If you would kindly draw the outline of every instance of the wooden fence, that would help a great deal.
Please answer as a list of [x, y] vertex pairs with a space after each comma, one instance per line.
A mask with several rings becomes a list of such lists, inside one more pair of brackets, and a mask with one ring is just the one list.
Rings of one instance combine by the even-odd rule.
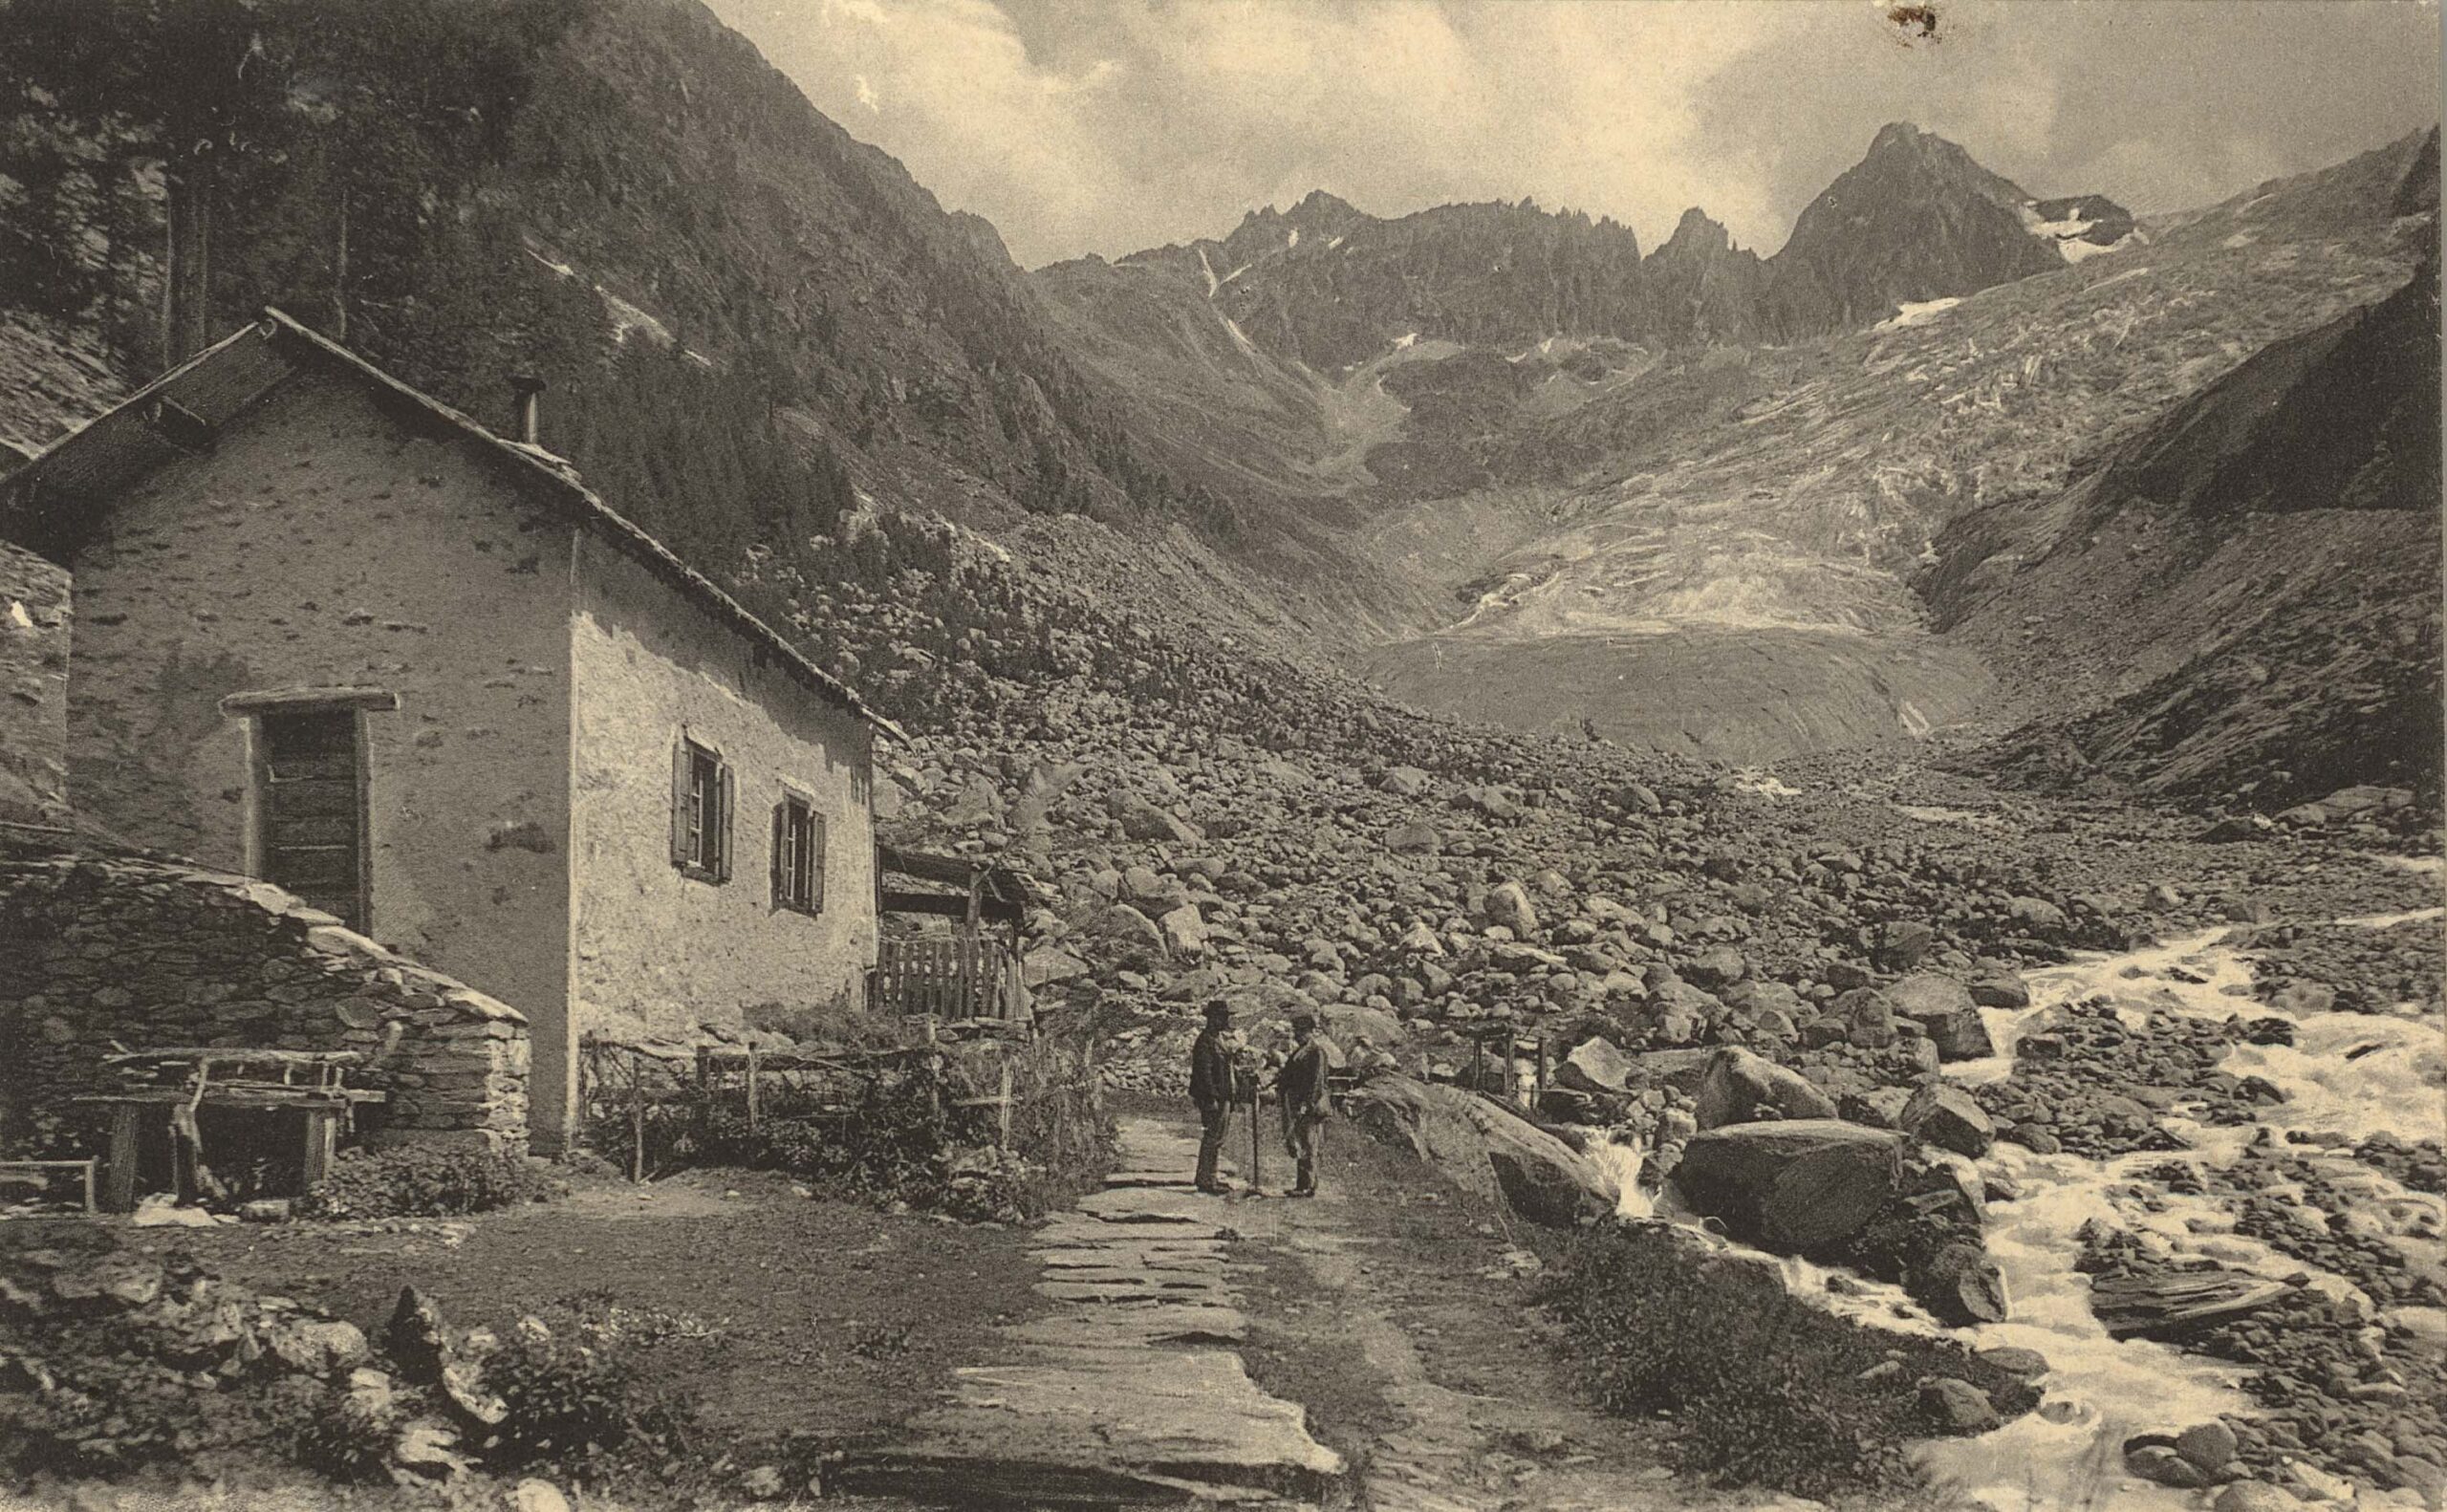
[[871, 979], [871, 1005], [879, 1012], [950, 1020], [1005, 1019], [1022, 996], [1016, 991], [1019, 963], [1015, 954], [1006, 943], [964, 931], [956, 934], [881, 940], [877, 963]]

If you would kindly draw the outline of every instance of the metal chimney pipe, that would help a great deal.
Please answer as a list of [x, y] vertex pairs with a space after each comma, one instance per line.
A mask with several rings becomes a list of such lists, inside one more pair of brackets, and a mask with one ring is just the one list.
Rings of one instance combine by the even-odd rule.
[[515, 439], [528, 445], [540, 447], [540, 397], [548, 385], [542, 378], [531, 374], [511, 375], [509, 381], [515, 397]]

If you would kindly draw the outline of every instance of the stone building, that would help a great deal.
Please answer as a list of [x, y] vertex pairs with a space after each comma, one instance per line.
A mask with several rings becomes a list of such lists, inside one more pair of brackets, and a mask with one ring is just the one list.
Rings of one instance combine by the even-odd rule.
[[72, 639], [70, 578], [56, 565], [0, 540], [0, 825], [57, 826], [66, 814], [66, 687]]
[[269, 313], [0, 479], [0, 531], [73, 571], [76, 629], [65, 706], [69, 796], [81, 816], [129, 841], [279, 884], [383, 944], [440, 969], [522, 1012], [532, 1027], [531, 1123], [537, 1147], [557, 1150], [573, 1127], [580, 1026], [605, 1017], [682, 1039], [767, 1004], [810, 1005], [857, 994], [877, 949], [871, 787], [874, 739], [899, 733], [845, 686], [585, 487], [571, 466], [535, 444], [531, 394], [520, 441], [497, 435], [277, 312]]

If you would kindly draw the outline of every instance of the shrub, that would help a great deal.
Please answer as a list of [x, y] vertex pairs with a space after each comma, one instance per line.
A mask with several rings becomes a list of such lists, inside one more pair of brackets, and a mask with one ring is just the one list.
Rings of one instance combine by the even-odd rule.
[[1860, 1491], [1894, 1492], [1916, 1488], [1919, 1480], [1901, 1451], [1905, 1441], [1936, 1431], [1918, 1410], [1919, 1380], [1949, 1375], [1985, 1390], [2002, 1415], [2012, 1415], [2036, 1405], [2033, 1389], [1949, 1340], [1886, 1332], [1838, 1317], [1789, 1295], [1772, 1267], [1740, 1258], [1713, 1257], [1659, 1226], [1632, 1224], [1594, 1228], [1579, 1238], [1543, 1282], [1538, 1301], [1558, 1318], [1598, 1405], [1618, 1416], [1662, 1415], [1672, 1421], [1679, 1467], [1728, 1485], [1761, 1485], [1811, 1498]]
[[509, 1415], [481, 1449], [486, 1463], [500, 1471], [549, 1465], [580, 1480], [600, 1482], [617, 1467], [633, 1464], [667, 1476], [682, 1462], [696, 1419], [691, 1402], [655, 1382], [645, 1355], [664, 1337], [679, 1336], [639, 1326], [637, 1314], [624, 1316], [602, 1293], [589, 1293], [563, 1300], [521, 1323], [483, 1365], [483, 1384], [506, 1403]]
[[376, 1152], [348, 1152], [335, 1161], [330, 1175], [297, 1203], [298, 1216], [330, 1219], [365, 1219], [463, 1216], [556, 1196], [561, 1184], [535, 1162], [514, 1153], [488, 1153], [411, 1145]]
[[341, 1386], [292, 1379], [277, 1383], [272, 1392], [271, 1413], [298, 1463], [333, 1480], [348, 1483], [379, 1484], [390, 1482], [390, 1455], [401, 1424], [399, 1410], [386, 1402], [378, 1405]]

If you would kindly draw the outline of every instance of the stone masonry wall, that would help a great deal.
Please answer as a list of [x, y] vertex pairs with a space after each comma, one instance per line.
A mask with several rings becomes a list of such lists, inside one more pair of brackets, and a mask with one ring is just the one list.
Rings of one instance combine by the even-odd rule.
[[65, 571], [10, 543], [0, 540], [0, 820], [35, 824], [57, 824], [66, 812], [67, 680], [72, 634], [70, 576]]
[[0, 1147], [23, 1138], [48, 1116], [81, 1118], [72, 1097], [117, 1089], [101, 1059], [115, 1042], [128, 1048], [219, 1045], [263, 1048], [360, 1050], [375, 1062], [351, 1082], [389, 1091], [391, 1099], [360, 1119], [373, 1143], [417, 1141], [522, 1151], [527, 1143], [528, 1026], [520, 1013], [485, 994], [395, 954], [271, 884], [159, 860], [67, 855], [0, 858]]

